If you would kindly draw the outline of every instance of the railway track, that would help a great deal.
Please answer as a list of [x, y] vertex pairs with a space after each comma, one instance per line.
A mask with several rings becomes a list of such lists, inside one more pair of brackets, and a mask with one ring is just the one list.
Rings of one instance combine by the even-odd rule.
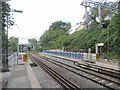
[[[88, 63], [90, 62], [87, 62], [83, 63], [78, 63], [74, 65], [78, 65], [76, 66], [86, 69], [91, 70], [95, 72], [96, 72], [110, 76], [116, 78], [120, 79], [120, 71], [118, 70], [113, 69], [101, 66], [99, 66], [94, 64]], [[59, 58], [64, 60], [68, 60], [65, 58], [63, 58], [61, 57], [48, 55], [48, 56], [53, 57], [58, 59]], [[73, 62], [72, 59], [71, 62]], [[69, 61], [70, 61], [70, 60], [69, 59]]]
[[56, 71], [52, 69], [44, 63], [39, 60], [39, 57], [36, 56], [32, 54], [30, 54], [30, 58], [32, 58], [32, 60], [33, 60], [47, 72], [54, 78], [67, 90], [81, 90], [81, 88], [73, 83], [69, 80]]
[[77, 64], [77, 66], [83, 68], [94, 71], [95, 72], [96, 72], [106, 75], [116, 78], [120, 79], [120, 71], [108, 68], [99, 66], [97, 65], [86, 63], [82, 64], [81, 63]]
[[77, 68], [79, 67], [69, 65], [55, 60], [44, 56], [41, 57], [40, 55], [39, 57], [49, 61], [50, 62], [56, 64], [61, 67], [66, 69], [74, 73], [84, 77], [91, 80], [104, 86], [111, 89], [116, 89], [120, 88], [120, 84], [119, 79], [113, 78], [115, 77], [110, 77], [103, 75], [99, 73], [96, 73], [90, 70], [86, 70], [85, 68]]

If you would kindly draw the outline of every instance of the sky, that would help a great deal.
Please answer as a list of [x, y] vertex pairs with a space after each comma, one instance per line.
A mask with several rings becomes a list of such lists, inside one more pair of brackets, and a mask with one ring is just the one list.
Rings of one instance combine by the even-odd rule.
[[45, 31], [49, 29], [49, 27], [53, 22], [60, 21], [60, 20], [66, 22], [70, 22], [72, 25], [73, 26], [80, 22], [84, 21], [83, 18], [85, 12], [84, 11], [84, 6], [82, 6], [80, 5], [83, 0], [12, 0], [8, 3], [10, 3], [12, 9], [22, 10], [24, 12], [22, 13], [13, 12], [14, 16], [13, 14], [14, 19], [15, 17], [14, 21], [17, 24], [10, 28], [9, 33], [9, 37], [13, 36], [16, 37], [22, 37], [21, 40], [25, 40], [25, 37], [27, 40], [27, 37], [34, 38], [40, 38]]
[[17, 25], [17, 26], [12, 27], [10, 31], [9, 29], [9, 37], [13, 36], [18, 37], [25, 37], [23, 38], [30, 37], [36, 37], [40, 38], [41, 35], [47, 30], [48, 30], [50, 25], [54, 22], [62, 20], [63, 21], [67, 22], [71, 22], [72, 25], [74, 25], [79, 22], [84, 20], [82, 19], [84, 14], [84, 7], [80, 5], [82, 0], [12, 0], [8, 3], [10, 3], [12, 9], [22, 10], [23, 12], [24, 13], [19, 13], [13, 12], [15, 20], [14, 20]]

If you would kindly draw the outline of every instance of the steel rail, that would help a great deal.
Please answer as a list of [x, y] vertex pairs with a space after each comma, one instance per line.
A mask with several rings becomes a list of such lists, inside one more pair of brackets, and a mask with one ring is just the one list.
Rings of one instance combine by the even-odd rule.
[[[99, 77], [99, 78], [102, 78], [102, 80], [101, 81], [103, 80], [106, 80], [107, 82], [110, 82], [105, 84], [101, 82], [95, 80], [90, 78], [91, 78], [80, 74], [80, 73], [78, 73], [72, 70], [72, 71], [69, 69], [64, 67], [62, 67], [72, 72], [76, 73], [75, 73], [80, 75], [88, 79], [90, 79], [90, 80], [94, 81], [108, 88], [110, 88], [110, 89], [115, 89], [115, 88], [113, 88], [113, 87], [109, 86], [110, 83], [114, 83], [117, 84], [116, 86], [120, 85], [120, 82], [114, 81], [105, 77], [102, 77], [103, 76], [97, 75], [94, 73], [93, 72], [89, 72], [84, 70], [76, 67], [73, 67], [73, 66], [64, 63], [65, 63], [59, 62], [55, 60], [55, 62], [57, 62], [86, 73], [86, 74], [93, 75], [93, 76], [96, 76], [97, 79]], [[44, 59], [47, 58], [49, 59], [48, 61], [51, 62], [50, 60], [50, 58], [44, 56]], [[52, 63], [56, 64], [56, 63], [53, 62]], [[41, 57], [42, 58], [42, 57]], [[53, 60], [53, 59], [52, 59]], [[58, 64], [57, 64], [58, 65]]]
[[[94, 65], [94, 64], [89, 64], [89, 63], [88, 64], [85, 64], [85, 63], [77, 63], [77, 66], [83, 65], [83, 66], [87, 66], [87, 67], [82, 67], [87, 69], [90, 69], [97, 72], [99, 72], [103, 74], [106, 74], [106, 75], [113, 76], [113, 77], [120, 78], [119, 76], [120, 76], [120, 71], [119, 70], [111, 69], [111, 68], [103, 67], [104, 66]], [[47, 55], [52, 57], [60, 58], [61, 59], [69, 60], [63, 57], [63, 58], [62, 57], [52, 56], [51, 55]], [[74, 62], [74, 61], [70, 60], [69, 61]], [[93, 68], [95, 68], [93, 69]], [[88, 67], [88, 68], [87, 68]], [[97, 70], [96, 70], [97, 69]]]
[[[30, 58], [34, 59], [35, 62], [40, 66], [54, 78], [63, 86], [64, 86], [65, 89], [72, 90], [81, 90], [81, 88], [70, 81], [63, 76], [59, 73], [52, 69], [44, 63], [39, 60], [39, 58], [32, 54], [32, 56], [30, 53]], [[32, 58], [33, 57], [35, 58]], [[36, 59], [36, 60], [35, 61], [35, 59]]]

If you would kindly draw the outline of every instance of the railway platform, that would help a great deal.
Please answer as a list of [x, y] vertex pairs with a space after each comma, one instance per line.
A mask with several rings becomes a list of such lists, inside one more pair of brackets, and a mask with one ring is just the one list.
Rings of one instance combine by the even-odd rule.
[[120, 70], [120, 68], [119, 63], [116, 63], [108, 61], [102, 60], [98, 60], [100, 61], [96, 61], [96, 65], [97, 65], [109, 68], [117, 70]]
[[16, 56], [14, 55], [13, 57], [9, 59], [10, 63], [9, 61], [10, 69], [10, 70], [11, 71], [2, 73], [2, 83], [3, 81], [2, 86], [3, 90], [5, 88], [14, 88], [12, 89], [17, 88], [23, 88], [21, 89], [28, 88], [41, 88], [41, 87], [35, 75], [34, 74], [30, 65], [30, 63], [32, 63], [30, 59], [28, 59], [28, 62], [25, 62], [19, 61], [17, 65]]
[[[97, 65], [103, 67], [110, 68], [111, 69], [120, 70], [118, 63], [110, 62], [111, 61], [101, 60], [98, 61], [96, 60], [97, 61], [93, 60], [96, 62], [91, 64]], [[82, 61], [82, 59], [77, 59], [63, 56], [50, 54], [42, 52], [40, 54], [46, 55], [45, 54], [58, 57], [68, 59], [74, 62], [82, 63], [86, 63], [86, 59], [84, 57]]]

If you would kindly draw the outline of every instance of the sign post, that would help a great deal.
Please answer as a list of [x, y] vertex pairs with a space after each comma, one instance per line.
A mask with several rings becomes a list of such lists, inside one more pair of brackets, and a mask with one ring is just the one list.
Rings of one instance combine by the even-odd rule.
[[[101, 49], [101, 46], [104, 46], [104, 43], [97, 43], [96, 46], [96, 60], [99, 61], [99, 55], [98, 51], [98, 47], [99, 45]], [[100, 53], [101, 55], [101, 51], [100, 49]]]
[[91, 48], [88, 49], [89, 60], [92, 61], [92, 57]]

